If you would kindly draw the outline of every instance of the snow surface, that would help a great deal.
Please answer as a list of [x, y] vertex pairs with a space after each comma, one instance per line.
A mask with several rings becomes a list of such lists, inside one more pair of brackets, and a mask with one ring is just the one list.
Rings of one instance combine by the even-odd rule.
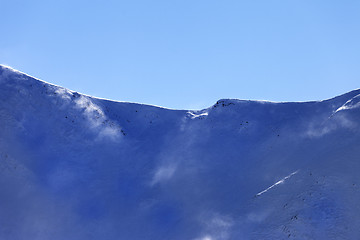
[[280, 103], [223, 99], [207, 109], [199, 111], [172, 110], [153, 106], [100, 99], [88, 96], [47, 83], [2, 65], [0, 71], [0, 239], [69, 240], [115, 239], [186, 240], [271, 239], [360, 239], [360, 126], [359, 89], [326, 101], [297, 103]]

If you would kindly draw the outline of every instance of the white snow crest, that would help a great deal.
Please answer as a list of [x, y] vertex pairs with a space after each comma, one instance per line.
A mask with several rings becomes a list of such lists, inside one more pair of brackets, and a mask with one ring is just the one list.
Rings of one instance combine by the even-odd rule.
[[194, 119], [208, 116], [208, 112], [201, 113], [197, 114], [193, 112], [191, 112], [189, 111], [188, 113], [191, 119]]
[[339, 112], [340, 111], [353, 109], [358, 108], [360, 107], [360, 94], [356, 96], [347, 101], [347, 102], [335, 111], [335, 113]]
[[70, 101], [71, 99], [71, 92], [68, 90], [64, 88], [57, 87], [55, 90], [55, 93], [63, 99], [67, 101]]
[[11, 79], [12, 81], [15, 80], [17, 81], [22, 79], [20, 74], [22, 74], [22, 73], [14, 69], [9, 66], [1, 64], [0, 65], [0, 66], [3, 70], [0, 75], [0, 83], [2, 83], [7, 81]]
[[299, 172], [299, 170], [298, 170], [294, 172], [285, 177], [277, 182], [266, 189], [256, 194], [256, 196], [260, 196], [276, 186], [283, 183], [288, 179]]
[[109, 138], [113, 140], [119, 139], [121, 136], [121, 127], [114, 123], [109, 121], [109, 120], [100, 107], [92, 102], [90, 98], [85, 96], [80, 95], [77, 99], [75, 99], [76, 108], [81, 109], [84, 111], [83, 113], [89, 125], [89, 128], [94, 130], [99, 131], [98, 138]]
[[0, 64], [0, 68], [1, 67], [5, 69], [7, 70], [5, 71], [3, 71], [3, 75], [6, 74], [6, 76], [7, 76], [13, 73], [19, 73], [24, 74], [22, 73], [21, 72], [17, 70], [12, 68], [13, 67], [7, 66], [9, 65]]

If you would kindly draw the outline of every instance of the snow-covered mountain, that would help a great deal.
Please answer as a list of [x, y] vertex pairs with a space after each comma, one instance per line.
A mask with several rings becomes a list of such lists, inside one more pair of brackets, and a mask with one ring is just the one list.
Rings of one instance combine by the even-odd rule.
[[215, 105], [200, 111], [173, 110], [146, 105], [112, 101], [91, 97], [47, 83], [1, 65], [0, 70], [0, 239], [66, 240], [115, 240], [199, 240], [296, 239], [360, 239], [360, 89], [324, 101], [297, 103], [280, 103], [229, 99], [219, 100]]

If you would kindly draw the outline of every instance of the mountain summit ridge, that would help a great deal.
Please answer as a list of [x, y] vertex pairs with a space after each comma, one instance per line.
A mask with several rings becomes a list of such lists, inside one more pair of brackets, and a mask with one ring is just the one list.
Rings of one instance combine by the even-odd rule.
[[[352, 96], [354, 94], [360, 94], [360, 88], [349, 91], [349, 92], [330, 98], [321, 100], [297, 101], [280, 101], [258, 100], [237, 99], [231, 98], [222, 98], [215, 102], [217, 103], [207, 108], [210, 108], [216, 105], [220, 102], [225, 102], [229, 104], [237, 102], [237, 103], [246, 102], [271, 103], [307, 103], [316, 102], [329, 101], [335, 98], [348, 97]], [[78, 93], [77, 91], [68, 89], [59, 85], [54, 84], [35, 77], [15, 69], [9, 66], [0, 64], [0, 74], [13, 75], [18, 75], [18, 79], [21, 75], [26, 81], [31, 79], [54, 87], [58, 87], [64, 89], [71, 92]], [[191, 110], [189, 109], [176, 109], [159, 106], [149, 104], [129, 102], [98, 97], [89, 95], [83, 93], [79, 93], [81, 95], [97, 99], [114, 102], [127, 103], [139, 104], [157, 107], [166, 109], [175, 110]], [[199, 109], [200, 111], [205, 109]]]
[[174, 110], [148, 105], [107, 100], [91, 97], [50, 84], [9, 68], [0, 66], [0, 213], [0, 239], [16, 240], [20, 239], [89, 240], [103, 239], [154, 240], [170, 240], [305, 239], [357, 239], [360, 226], [360, 187], [360, 147], [360, 116], [359, 99], [360, 89], [323, 101], [278, 103], [246, 100], [222, 99], [208, 108], [200, 110]]

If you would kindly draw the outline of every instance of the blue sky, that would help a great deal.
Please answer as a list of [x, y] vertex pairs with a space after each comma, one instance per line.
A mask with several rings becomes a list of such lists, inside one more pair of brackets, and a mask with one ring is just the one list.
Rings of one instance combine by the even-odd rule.
[[196, 109], [208, 107], [221, 98], [258, 99], [277, 101], [300, 101], [325, 99], [360, 87], [360, 1], [312, 1], [304, 0], [282, 1], [155, 1], [78, 1], [0, 0], [1, 12], [0, 62], [49, 82], [86, 94], [123, 101], [138, 102], [182, 109]]

